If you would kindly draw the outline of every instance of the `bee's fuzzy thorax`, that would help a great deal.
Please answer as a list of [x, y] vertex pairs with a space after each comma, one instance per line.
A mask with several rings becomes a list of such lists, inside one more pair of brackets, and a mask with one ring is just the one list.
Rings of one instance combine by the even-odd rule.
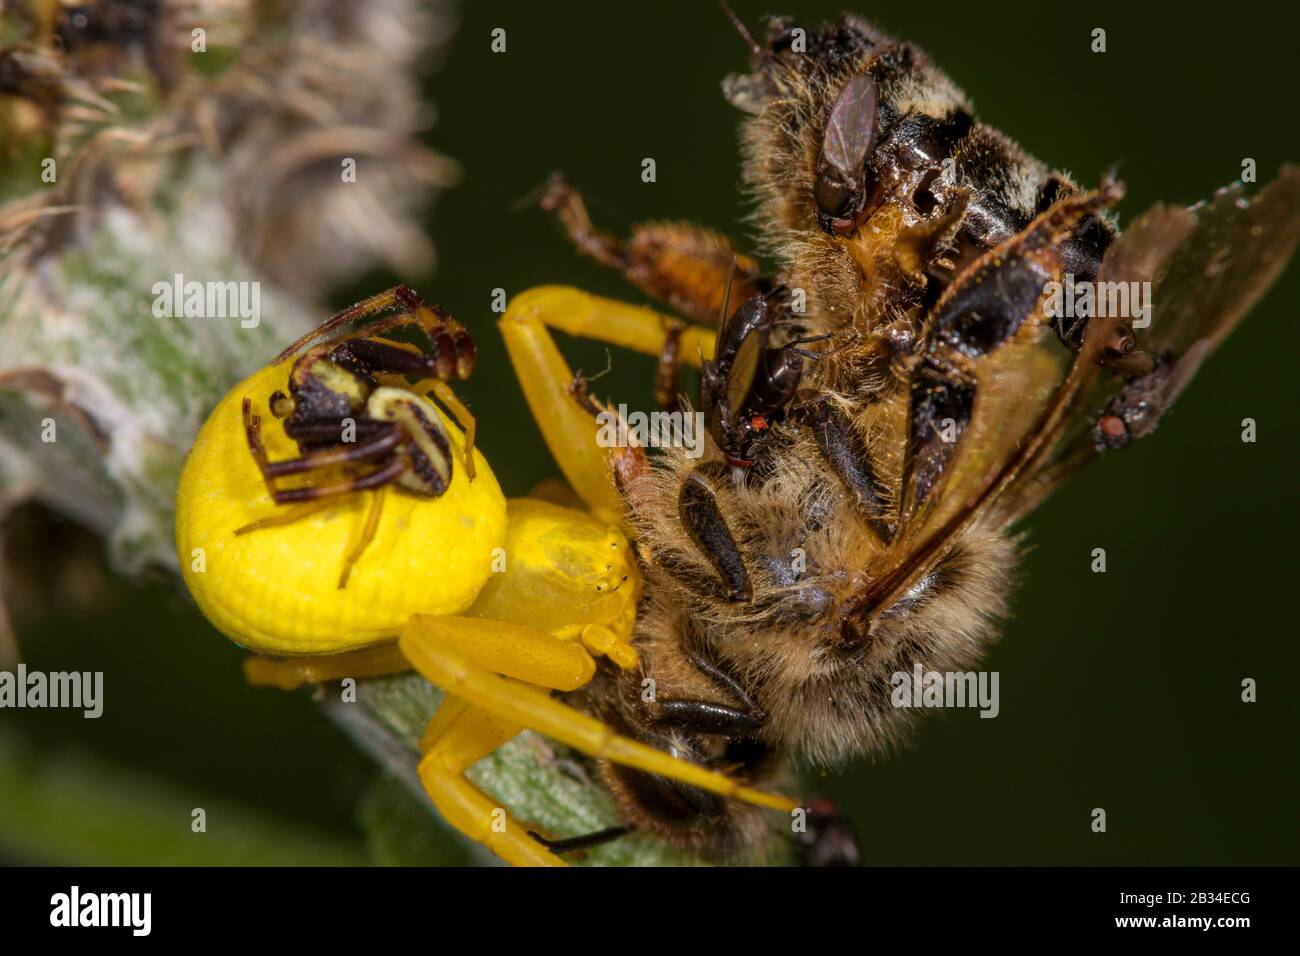
[[[797, 441], [771, 450], [764, 481], [733, 486], [727, 476], [717, 482], [718, 501], [751, 570], [752, 601], [728, 602], [702, 594], [692, 582], [707, 581], [715, 572], [683, 533], [675, 512], [680, 482], [699, 465], [680, 454], [665, 455], [640, 490], [643, 517], [638, 523], [639, 545], [648, 566], [648, 607], [639, 617], [637, 641], [646, 671], [671, 694], [726, 700], [727, 695], [700, 674], [681, 653], [685, 629], [706, 646], [707, 653], [748, 688], [768, 719], [763, 739], [817, 765], [837, 764], [860, 754], [886, 751], [900, 744], [914, 723], [914, 712], [890, 704], [891, 676], [919, 664], [927, 671], [967, 670], [976, 664], [1006, 612], [1016, 561], [1014, 542], [994, 528], [977, 526], [962, 536], [933, 571], [878, 622], [876, 631], [862, 645], [845, 645], [837, 616], [872, 560], [881, 556], [881, 545], [855, 513], [847, 493], [823, 473], [810, 442]], [[786, 577], [789, 567], [804, 569]]]

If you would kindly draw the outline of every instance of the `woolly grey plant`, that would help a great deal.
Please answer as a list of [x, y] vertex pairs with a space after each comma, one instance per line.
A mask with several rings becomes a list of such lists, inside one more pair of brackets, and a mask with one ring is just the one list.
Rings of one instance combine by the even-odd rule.
[[[420, 144], [430, 108], [420, 98], [416, 71], [435, 62], [451, 35], [451, 12], [446, 2], [318, 0], [265, 4], [244, 0], [174, 0], [160, 5], [156, 19], [132, 16], [128, 5], [102, 4], [74, 10], [51, 2], [2, 8], [0, 31], [0, 516], [20, 502], [36, 500], [105, 536], [113, 565], [130, 574], [155, 566], [174, 569], [173, 498], [182, 464], [198, 427], [223, 393], [331, 311], [324, 304], [331, 291], [381, 264], [404, 276], [429, 273], [434, 250], [421, 228], [421, 209], [458, 176], [457, 165]], [[611, 799], [575, 762], [526, 733], [473, 769], [472, 778], [523, 818], [557, 833], [588, 832], [617, 823]], [[441, 693], [415, 676], [364, 681], [358, 705], [330, 704], [325, 708], [384, 766], [418, 794], [416, 742]], [[159, 295], [177, 279], [256, 284], [260, 309], [256, 320], [189, 317], [158, 304]], [[590, 852], [588, 863], [689, 863], [646, 835]]]

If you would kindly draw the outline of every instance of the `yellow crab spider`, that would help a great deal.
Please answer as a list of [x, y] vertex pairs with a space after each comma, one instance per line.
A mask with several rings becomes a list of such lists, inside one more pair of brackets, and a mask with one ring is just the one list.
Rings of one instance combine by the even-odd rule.
[[[327, 333], [367, 319], [366, 332], [310, 348], [290, 365], [282, 359], [236, 386], [218, 405], [200, 432], [183, 472], [177, 496], [177, 550], [185, 581], [204, 615], [233, 641], [259, 654], [246, 662], [246, 675], [255, 684], [283, 687], [414, 669], [447, 693], [423, 737], [419, 776], [446, 821], [514, 865], [563, 865], [563, 861], [509, 817], [465, 778], [466, 769], [528, 727], [594, 758], [656, 774], [723, 796], [789, 812], [795, 804], [613, 732], [600, 722], [550, 695], [582, 688], [595, 674], [599, 657], [624, 670], [639, 666], [631, 640], [642, 580], [619, 522], [624, 510], [611, 480], [610, 451], [597, 446], [595, 420], [570, 391], [574, 376], [551, 339], [551, 327], [654, 353], [662, 346], [663, 316], [558, 286], [520, 294], [500, 325], [528, 403], [568, 481], [588, 511], [528, 498], [505, 500], [488, 463], [444, 413], [415, 390], [426, 386], [461, 425], [473, 423], [429, 360], [429, 380], [413, 386], [393, 375], [419, 351], [377, 334], [410, 321], [469, 338], [444, 312], [433, 322], [414, 293], [399, 287], [348, 309], [317, 330]], [[364, 450], [323, 447], [322, 418], [304, 414], [325, 384], [327, 400], [346, 398], [360, 421], [371, 422]], [[711, 354], [711, 332], [690, 329], [688, 357]], [[359, 385], [351, 361], [370, 360], [379, 387]], [[394, 421], [406, 423], [400, 440], [388, 438]], [[260, 428], [267, 418], [285, 420], [285, 428]], [[460, 366], [443, 350], [443, 372]], [[422, 476], [433, 467], [435, 494]], [[397, 483], [411, 473], [421, 484]], [[405, 471], [390, 461], [403, 454]]]

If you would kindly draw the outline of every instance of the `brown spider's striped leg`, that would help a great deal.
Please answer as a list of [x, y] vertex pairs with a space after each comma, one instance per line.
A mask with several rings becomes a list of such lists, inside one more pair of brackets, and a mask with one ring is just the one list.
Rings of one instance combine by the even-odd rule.
[[[464, 379], [472, 372], [476, 356], [476, 347], [472, 336], [450, 313], [438, 306], [428, 306], [417, 293], [407, 285], [399, 285], [361, 301], [343, 310], [297, 340], [280, 353], [273, 364], [279, 364], [297, 353], [310, 343], [328, 336], [340, 329], [373, 317], [384, 316], [357, 326], [358, 333], [371, 336], [399, 327], [412, 324], [419, 325], [436, 352], [438, 376], [446, 381], [455, 374]], [[402, 315], [382, 316], [394, 309], [406, 309]]]
[[[401, 426], [391, 425], [389, 429], [375, 434], [365, 440], [342, 448], [312, 452], [296, 458], [267, 463], [264, 473], [269, 478], [300, 474], [325, 468], [386, 457], [399, 445], [403, 437]], [[337, 437], [341, 432], [341, 428], [335, 428], [333, 434]]]
[[[421, 313], [404, 312], [367, 323], [357, 336], [346, 338], [330, 351], [330, 356], [357, 370], [367, 372], [399, 372], [403, 374], [417, 374], [446, 381], [454, 377], [467, 378], [472, 371], [476, 355], [476, 345], [469, 332], [440, 307], [429, 307], [422, 304], [417, 307]], [[427, 354], [412, 344], [379, 337], [391, 331], [411, 327], [418, 328], [428, 343], [432, 354]], [[396, 368], [383, 367], [390, 361], [396, 363]], [[356, 358], [351, 354], [355, 345], [359, 345]]]
[[302, 502], [292, 505], [282, 506], [275, 513], [236, 528], [234, 532], [236, 537], [269, 527], [283, 526], [292, 524], [308, 516], [324, 509], [332, 503], [330, 498], [321, 498], [314, 501]]
[[415, 347], [372, 336], [349, 338], [341, 342], [330, 351], [329, 358], [349, 370], [371, 376], [382, 373], [393, 373], [404, 375], [432, 376], [438, 373], [438, 357], [424, 354]]
[[477, 424], [476, 419], [445, 382], [435, 379], [431, 383], [431, 390], [428, 394], [432, 397], [448, 411], [461, 427], [465, 436], [463, 456], [467, 477], [471, 482], [476, 475], [473, 451], [475, 447]]
[[380, 485], [374, 489], [371, 505], [360, 538], [346, 557], [341, 570], [337, 588], [341, 590], [345, 588], [353, 568], [369, 546], [373, 542], [382, 512], [387, 485]]
[[285, 504], [309, 501], [327, 497], [374, 489], [394, 481], [410, 467], [406, 459], [396, 456], [380, 464], [374, 470], [349, 480], [322, 486], [316, 486], [288, 489], [274, 489], [271, 493], [272, 499], [278, 504]]
[[380, 314], [398, 307], [402, 303], [398, 296], [402, 291], [414, 295], [408, 287], [401, 285], [362, 300], [336, 314], [316, 328], [305, 334], [281, 352], [272, 364], [279, 364], [297, 353], [308, 344], [352, 323], [368, 317]]
[[[378, 487], [394, 480], [408, 468], [407, 459], [383, 448], [366, 450], [364, 444], [352, 449], [315, 453], [276, 463], [270, 462], [260, 436], [260, 417], [251, 412], [251, 402], [246, 398], [242, 404], [247, 442], [272, 500], [279, 504], [301, 502]], [[274, 479], [280, 475], [301, 473], [351, 462], [366, 460], [384, 454], [373, 470], [349, 480], [328, 485], [285, 489], [276, 488]], [[399, 427], [394, 430], [395, 440], [387, 435], [368, 443], [374, 446], [386, 441], [399, 442], [404, 430]]]
[[[237, 536], [263, 528], [293, 522], [319, 509], [313, 505], [336, 495], [371, 489], [377, 489], [359, 540], [345, 558], [338, 585], [340, 589], [345, 587], [351, 570], [373, 539], [382, 508], [386, 485], [395, 480], [410, 467], [409, 458], [397, 453], [397, 448], [407, 431], [396, 423], [384, 423], [382, 428], [372, 429], [373, 436], [351, 448], [324, 450], [277, 462], [270, 462], [260, 436], [260, 418], [251, 412], [251, 401], [245, 398], [242, 407], [248, 445], [272, 500], [278, 505], [298, 504], [296, 509], [252, 522], [234, 530]], [[299, 474], [379, 458], [372, 470], [347, 480], [327, 485], [282, 489], [276, 487], [275, 478], [286, 475]], [[322, 423], [299, 425], [306, 430], [314, 424], [333, 429], [322, 436], [333, 438], [338, 434], [336, 423]]]
[[[269, 460], [260, 432], [261, 418], [251, 411], [251, 401], [245, 397], [242, 407], [246, 438], [251, 453], [259, 468], [270, 494], [278, 503], [282, 503], [280, 496], [288, 492], [275, 488], [274, 478], [379, 458], [384, 459], [391, 456], [402, 440], [404, 429], [396, 423], [385, 423], [386, 428], [365, 441], [348, 448], [308, 453], [297, 458], [273, 462]], [[295, 497], [284, 499], [294, 501], [308, 499]], [[313, 489], [290, 489], [290, 491], [305, 491]], [[399, 464], [403, 464], [400, 458], [393, 458]], [[362, 487], [375, 487], [372, 483]]]
[[453, 416], [465, 434], [464, 460], [467, 477], [472, 481], [475, 476], [473, 453], [476, 437], [476, 420], [470, 411], [455, 395], [445, 381], [464, 353], [458, 350], [450, 336], [445, 336], [433, 344], [440, 349], [439, 356], [429, 356], [409, 346], [376, 338], [348, 339], [331, 351], [330, 358], [351, 370], [367, 375], [384, 374], [416, 375], [429, 380], [432, 396]]
[[[333, 418], [310, 420], [298, 420], [288, 417], [282, 426], [286, 435], [300, 444], [336, 445], [340, 442], [348, 419], [342, 418]], [[377, 421], [362, 417], [351, 419], [357, 438], [370, 439], [395, 427], [393, 423]]]
[[[399, 299], [414, 317], [432, 344], [441, 351], [450, 346], [454, 359], [455, 373], [462, 379], [468, 378], [474, 368], [477, 352], [476, 344], [471, 334], [452, 314], [440, 306], [426, 304], [410, 287], [402, 286], [398, 289]], [[445, 381], [452, 377], [448, 374], [438, 376]]]

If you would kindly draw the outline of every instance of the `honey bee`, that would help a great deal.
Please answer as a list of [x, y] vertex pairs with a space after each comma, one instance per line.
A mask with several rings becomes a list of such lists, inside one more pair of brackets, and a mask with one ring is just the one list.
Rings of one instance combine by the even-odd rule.
[[[712, 349], [702, 328], [662, 319], [658, 394], [672, 394], [678, 363], [703, 356], [699, 402], [712, 440], [702, 461], [673, 448], [633, 468], [616, 461], [613, 471], [646, 583], [634, 637], [642, 665], [635, 671], [602, 670], [579, 694], [581, 705], [617, 731], [761, 789], [778, 778], [788, 758], [829, 766], [897, 745], [913, 727], [915, 710], [893, 706], [891, 674], [966, 670], [980, 660], [1004, 617], [1017, 563], [1015, 524], [1086, 460], [1149, 434], [1206, 359], [1284, 269], [1300, 235], [1300, 170], [1290, 167], [1250, 200], [1239, 183], [1188, 209], [1158, 205], [1120, 232], [1113, 210], [1124, 188], [1109, 176], [1092, 192], [1028, 155], [1004, 134], [977, 121], [963, 92], [916, 46], [895, 40], [853, 14], [817, 28], [773, 17], [761, 44], [731, 15], [752, 53], [751, 70], [724, 81], [726, 98], [743, 112], [744, 180], [755, 201], [758, 251], [779, 266], [770, 275], [720, 236], [683, 224], [650, 223], [622, 240], [595, 227], [578, 192], [556, 176], [541, 198], [581, 253], [622, 273], [633, 285], [694, 321], [718, 323]], [[603, 764], [602, 770], [628, 823], [717, 859], [742, 859], [768, 824], [755, 808], [631, 768]], [[1050, 307], [1061, 283], [1111, 288], [1150, 282], [1152, 313], [1077, 315]], [[556, 316], [556, 327], [650, 352], [651, 332], [632, 336], [624, 324]], [[541, 428], [563, 468], [566, 438], [539, 416]]]

